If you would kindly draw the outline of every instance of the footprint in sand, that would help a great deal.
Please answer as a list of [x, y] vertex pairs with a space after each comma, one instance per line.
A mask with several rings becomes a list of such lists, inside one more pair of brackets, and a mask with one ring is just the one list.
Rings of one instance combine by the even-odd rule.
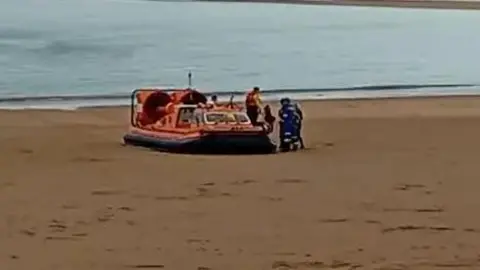
[[207, 183], [203, 183], [202, 186], [213, 186], [216, 184], [213, 182], [205, 182]]
[[365, 220], [364, 222], [367, 224], [382, 224], [381, 221], [375, 220]]
[[91, 193], [91, 195], [102, 196], [114, 195], [118, 195], [126, 193], [126, 192], [122, 190], [106, 189], [100, 189], [98, 190], [93, 190]]
[[430, 208], [385, 208], [384, 207], [383, 212], [407, 212], [426, 213], [440, 213], [445, 211], [443, 208], [439, 207], [434, 207]]
[[207, 240], [201, 239], [188, 239], [187, 242], [188, 243], [195, 247], [196, 247], [195, 250], [201, 252], [205, 252], [207, 251], [207, 247], [206, 247], [209, 242], [210, 244], [210, 240], [206, 239]]
[[157, 196], [156, 195], [155, 200], [166, 201], [184, 201], [189, 199], [189, 197], [185, 196]]
[[260, 198], [263, 200], [274, 202], [280, 202], [284, 200], [284, 198], [280, 197], [278, 197], [264, 196]]
[[108, 158], [90, 157], [76, 157], [72, 159], [71, 160], [71, 161], [76, 162], [85, 162], [89, 163], [106, 162], [111, 161], [114, 159]]
[[208, 198], [219, 197], [228, 197], [232, 196], [232, 194], [227, 192], [218, 192], [207, 188], [201, 187], [199, 187], [196, 189], [197, 193], [197, 197], [204, 197]]
[[394, 187], [394, 190], [403, 191], [407, 191], [417, 189], [421, 189], [426, 188], [426, 186], [422, 184], [407, 184], [403, 183]]
[[413, 211], [420, 213], [438, 213], [446, 211], [442, 208], [436, 207], [432, 208], [423, 208], [413, 209]]
[[452, 231], [455, 229], [447, 226], [430, 226], [410, 225], [403, 225], [401, 226], [391, 227], [382, 229], [382, 233], [387, 233], [401, 231]]
[[237, 180], [231, 183], [233, 185], [244, 185], [251, 184], [259, 182], [258, 181], [250, 179], [245, 179], [243, 180]]
[[130, 207], [126, 206], [121, 206], [123, 207], [119, 207], [118, 210], [126, 211], [129, 212], [134, 211], [134, 209]]
[[327, 147], [332, 147], [336, 144], [333, 142], [324, 142], [323, 145]]
[[63, 232], [67, 229], [67, 225], [62, 221], [57, 220], [53, 219], [48, 226], [51, 232]]
[[96, 216], [97, 221], [102, 222], [106, 222], [111, 220], [114, 219], [115, 215], [115, 213], [113, 212], [111, 207], [107, 207], [107, 208], [101, 210], [96, 213], [97, 218]]
[[329, 218], [325, 219], [320, 219], [319, 222], [324, 223], [342, 223], [347, 222], [350, 220], [347, 218]]
[[26, 229], [20, 230], [20, 233], [31, 237], [35, 236], [37, 233], [35, 229], [33, 228], [29, 228], [31, 229]]
[[126, 266], [129, 268], [138, 269], [161, 269], [166, 267], [162, 264], [138, 264], [136, 265], [130, 265]]
[[312, 269], [333, 269], [344, 268], [348, 267], [348, 269], [354, 269], [362, 267], [362, 265], [348, 262], [344, 261], [335, 260], [331, 263], [325, 263], [320, 261], [316, 261], [312, 260], [312, 261], [289, 262], [283, 261], [275, 261], [272, 265], [272, 269], [282, 270], [285, 269], [301, 269], [305, 268]]
[[297, 254], [294, 252], [277, 252], [275, 253], [274, 254], [274, 255], [281, 256], [294, 256]]
[[306, 183], [309, 181], [302, 179], [292, 179], [289, 178], [285, 179], [279, 179], [275, 181], [276, 183], [285, 184], [297, 184]]
[[19, 149], [18, 152], [22, 154], [28, 154], [26, 155], [32, 154], [35, 152], [31, 149]]

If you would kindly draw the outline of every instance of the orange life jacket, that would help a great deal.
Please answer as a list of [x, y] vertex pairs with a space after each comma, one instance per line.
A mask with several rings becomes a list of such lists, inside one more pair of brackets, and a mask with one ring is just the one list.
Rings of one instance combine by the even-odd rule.
[[256, 93], [252, 91], [251, 91], [247, 94], [245, 104], [246, 102], [246, 106], [257, 106], [257, 102], [256, 100], [258, 93]]

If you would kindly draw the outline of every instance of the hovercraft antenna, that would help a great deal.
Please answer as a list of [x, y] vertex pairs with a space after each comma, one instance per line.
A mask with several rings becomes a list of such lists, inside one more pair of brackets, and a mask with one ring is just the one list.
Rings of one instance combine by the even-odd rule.
[[190, 70], [188, 73], [188, 89], [191, 89], [192, 87], [192, 74]]
[[232, 108], [234, 108], [234, 104], [233, 99], [234, 101], [234, 97], [233, 93], [230, 97], [229, 103], [228, 103], [230, 108], [234, 109]]

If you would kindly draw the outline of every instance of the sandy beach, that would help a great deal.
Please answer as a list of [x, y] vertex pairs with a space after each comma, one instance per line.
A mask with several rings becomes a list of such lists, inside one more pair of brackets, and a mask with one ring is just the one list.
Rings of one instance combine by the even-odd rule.
[[305, 136], [309, 149], [302, 152], [264, 156], [210, 156], [176, 155], [122, 146], [121, 138], [127, 127], [128, 108], [86, 109], [76, 111], [0, 111], [0, 214], [0, 269], [16, 270], [87, 269], [219, 269], [223, 270], [272, 269], [480, 269], [480, 219], [475, 214], [480, 204], [478, 194], [480, 171], [478, 167], [480, 127], [480, 97], [391, 99], [379, 100], [303, 102], [306, 115]]
[[196, 0], [194, 1], [209, 2], [240, 2], [263, 3], [295, 4], [316, 5], [327, 5], [350, 6], [384, 7], [411, 8], [422, 8], [445, 9], [452, 9], [473, 10], [480, 9], [480, 1], [476, 0], [391, 0], [387, 1], [381, 0]]

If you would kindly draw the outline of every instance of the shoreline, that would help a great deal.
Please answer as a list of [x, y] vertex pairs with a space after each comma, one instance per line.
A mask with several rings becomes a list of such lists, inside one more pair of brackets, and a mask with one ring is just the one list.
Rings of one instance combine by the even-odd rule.
[[[303, 104], [311, 105], [314, 104], [332, 104], [332, 105], [349, 103], [350, 104], [382, 103], [389, 102], [395, 103], [422, 102], [464, 102], [480, 100], [480, 94], [476, 95], [440, 96], [425, 96], [403, 97], [388, 97], [372, 98], [368, 97], [362, 98], [328, 99], [310, 100], [312, 99], [295, 99], [294, 101]], [[125, 105], [123, 106], [109, 106], [87, 107], [83, 107], [76, 109], [79, 110], [85, 111], [92, 110], [115, 109], [124, 109], [126, 110], [130, 108], [130, 105]], [[264, 101], [264, 103], [275, 107], [278, 105], [278, 100], [270, 101]], [[52, 109], [52, 111], [57, 111], [54, 109]], [[0, 109], [1, 113], [3, 109]], [[62, 111], [60, 108], [58, 111]]]
[[[262, 95], [265, 100], [275, 101], [285, 96], [288, 96], [293, 99], [307, 101], [305, 100], [365, 99], [419, 97], [462, 96], [475, 96], [480, 95], [480, 85], [471, 83], [465, 84], [444, 84], [395, 84], [373, 85], [361, 85], [346, 87], [318, 88], [296, 88], [264, 89]], [[87, 95], [69, 94], [60, 95], [58, 94], [47, 95], [21, 96], [0, 96], [0, 110], [5, 109], [10, 109], [14, 110], [23, 109], [57, 109], [74, 110], [83, 107], [100, 107], [123, 106], [130, 105], [132, 92], [128, 93], [96, 94]], [[245, 92], [237, 90], [219, 91], [203, 92], [207, 97], [215, 94], [221, 99], [229, 99], [232, 94], [237, 101], [244, 99]], [[172, 91], [172, 89], [166, 89], [163, 91]]]
[[[480, 96], [441, 96], [437, 97], [406, 97], [384, 98], [344, 99], [316, 100], [297, 100], [303, 109], [305, 114], [316, 119], [333, 118], [331, 119], [387, 118], [393, 119], [404, 118], [480, 118]], [[68, 125], [74, 126], [85, 114], [89, 115], [89, 119], [94, 119], [103, 115], [115, 116], [116, 119], [122, 119], [122, 123], [116, 123], [122, 125], [122, 133], [126, 131], [130, 120], [130, 106], [98, 106], [96, 107], [84, 107], [73, 110], [57, 109], [52, 108], [46, 109], [15, 109], [17, 110], [0, 109], [0, 119], [12, 119], [6, 122], [14, 123], [18, 121], [22, 122], [33, 117], [40, 119], [32, 121], [41, 125], [42, 121], [55, 122], [57, 117], [64, 123], [72, 122]], [[279, 107], [278, 102], [269, 101], [265, 101], [264, 104], [269, 104], [273, 110], [275, 115]], [[14, 120], [18, 117], [23, 120]], [[101, 124], [98, 128], [102, 128]]]
[[[436, 100], [440, 101], [457, 100], [474, 100], [480, 97], [480, 93], [476, 94], [465, 94], [427, 95], [396, 96], [374, 97], [352, 97], [336, 98], [314, 99], [291, 98], [296, 101], [303, 103], [331, 103], [354, 102], [376, 102], [395, 101]], [[81, 110], [113, 109], [120, 108], [129, 108], [131, 104], [125, 104], [117, 105], [119, 104], [105, 105], [84, 105], [76, 107], [75, 106], [69, 107], [67, 105], [63, 106], [59, 105], [55, 108], [54, 105], [48, 106], [39, 106], [32, 105], [28, 107], [23, 107], [19, 106], [14, 108], [4, 107], [3, 108], [0, 103], [0, 112], [19, 111], [71, 111], [73, 112]], [[280, 100], [279, 99], [264, 99], [264, 103], [272, 105], [277, 103]], [[242, 103], [240, 100], [235, 103]]]
[[422, 9], [461, 10], [480, 10], [480, 1], [456, 1], [434, 0], [391, 0], [387, 1], [375, 0], [369, 0], [365, 1], [357, 0], [192, 0], [195, 2], [213, 2], [236, 3], [261, 3], [284, 4], [307, 5], [345, 6], [372, 7], [401, 8], [418, 8]]

